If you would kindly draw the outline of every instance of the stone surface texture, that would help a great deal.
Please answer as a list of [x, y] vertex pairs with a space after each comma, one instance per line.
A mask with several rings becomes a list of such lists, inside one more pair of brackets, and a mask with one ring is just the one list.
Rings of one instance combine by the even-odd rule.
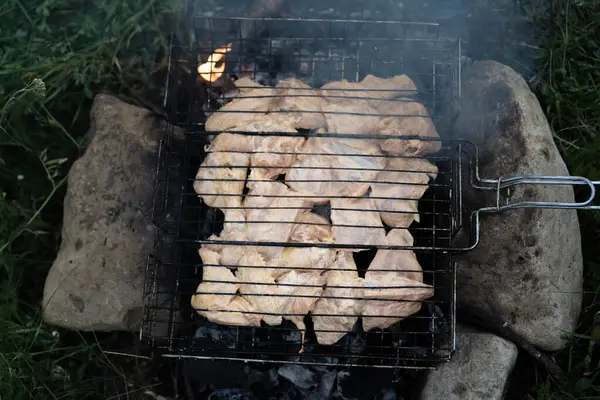
[[450, 362], [442, 365], [436, 370], [429, 372], [425, 381], [425, 386], [420, 396], [420, 400], [499, 400], [503, 398], [507, 379], [515, 364], [518, 353], [516, 346], [509, 341], [489, 333], [485, 333], [466, 326], [459, 326], [457, 336], [457, 350]]
[[144, 275], [146, 259], [152, 250], [155, 228], [151, 222], [151, 211], [158, 146], [165, 127], [147, 110], [128, 104], [108, 95], [98, 95], [94, 101], [91, 113], [91, 126], [88, 134], [89, 145], [82, 157], [73, 164], [68, 177], [68, 187], [64, 205], [64, 216], [61, 247], [47, 278], [44, 290], [44, 315], [46, 322], [71, 329], [108, 331], [113, 330], [136, 330], [141, 322]]
[[[477, 248], [461, 257], [458, 266], [458, 298], [459, 310], [474, 307], [477, 311], [502, 319], [512, 330], [543, 350], [554, 351], [564, 346], [564, 334], [575, 329], [581, 306], [582, 276], [582, 257], [580, 229], [576, 210], [521, 209], [495, 214], [485, 214], [481, 221], [481, 240]], [[455, 133], [476, 143], [481, 149], [480, 169], [482, 178], [493, 178], [530, 175], [564, 176], [569, 174], [553, 140], [552, 132], [537, 99], [521, 76], [508, 67], [492, 61], [475, 62], [464, 70], [461, 110], [455, 124]], [[515, 190], [510, 199], [511, 203], [527, 200], [574, 202], [574, 192], [571, 186], [543, 186], [525, 185]], [[470, 207], [496, 206], [496, 192], [468, 191], [464, 202]]]

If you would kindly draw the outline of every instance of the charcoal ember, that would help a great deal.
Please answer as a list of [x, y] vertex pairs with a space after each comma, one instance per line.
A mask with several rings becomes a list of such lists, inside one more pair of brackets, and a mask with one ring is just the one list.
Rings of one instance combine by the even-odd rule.
[[318, 387], [320, 381], [320, 377], [316, 373], [312, 371], [308, 368], [300, 365], [291, 364], [287, 364], [280, 367], [277, 372], [282, 377], [293, 383], [296, 386], [303, 389], [308, 389]]
[[215, 391], [208, 396], [208, 400], [258, 400], [258, 398], [254, 396], [251, 392], [239, 389], [221, 389]]
[[450, 324], [448, 320], [440, 307], [431, 303], [427, 303], [428, 313], [435, 318], [430, 319], [430, 323], [429, 332], [436, 334], [445, 334], [450, 332]]
[[356, 368], [342, 370], [338, 372], [337, 377], [336, 393], [339, 398], [348, 400], [353, 399], [372, 399], [377, 398], [383, 390], [393, 390], [392, 383], [395, 379], [394, 370], [380, 369]]
[[198, 343], [197, 345], [202, 346], [206, 349], [235, 349], [238, 335], [238, 329], [234, 327], [229, 327], [211, 324], [212, 323], [207, 323], [199, 327], [194, 334], [194, 342]]
[[356, 355], [361, 354], [365, 352], [367, 347], [367, 343], [366, 339], [362, 333], [358, 332], [352, 332], [344, 336], [344, 337], [337, 343], [345, 349], [345, 352]]
[[337, 377], [337, 372], [330, 370], [321, 375], [321, 377], [318, 388], [319, 399], [327, 399], [332, 395], [336, 381]]
[[[215, 390], [234, 388], [241, 388], [244, 380], [244, 363], [233, 362], [222, 360], [200, 360], [192, 359], [183, 363], [183, 374], [191, 382], [197, 383], [199, 387], [208, 386]], [[227, 374], [222, 372], [227, 370]]]

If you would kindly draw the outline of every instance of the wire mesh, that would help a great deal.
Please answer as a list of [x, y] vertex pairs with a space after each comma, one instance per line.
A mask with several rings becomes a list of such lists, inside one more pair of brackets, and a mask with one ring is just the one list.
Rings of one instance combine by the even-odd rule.
[[[436, 136], [429, 138], [395, 133], [374, 135], [362, 126], [366, 118], [425, 121], [429, 115], [441, 137], [449, 130], [451, 105], [458, 92], [457, 43], [437, 39], [435, 24], [347, 21], [222, 18], [197, 19], [194, 46], [186, 47], [173, 43], [164, 103], [173, 123], [186, 127], [183, 139], [171, 134], [162, 141], [155, 197], [155, 219], [160, 232], [148, 264], [142, 337], [169, 356], [318, 365], [344, 365], [401, 368], [426, 368], [449, 359], [454, 347], [455, 303], [455, 267], [447, 251], [461, 219], [455, 150]], [[226, 129], [234, 143], [248, 143], [249, 148], [216, 147], [215, 132], [207, 132], [207, 117], [228, 117], [227, 107], [244, 96], [255, 104], [327, 96], [331, 101], [369, 103], [369, 107], [351, 111], [259, 108], [231, 113], [233, 120], [261, 124], [271, 117], [288, 128], [289, 120], [298, 124], [291, 129]], [[358, 83], [370, 74], [383, 79], [407, 73], [417, 85], [413, 90], [355, 89], [316, 91], [325, 84], [343, 79]], [[195, 71], [218, 48], [230, 43], [231, 48], [225, 59], [223, 76], [214, 84], [202, 80]], [[369, 112], [378, 105], [373, 103], [426, 105], [420, 113]], [[284, 94], [268, 89], [293, 77], [311, 86], [299, 95], [292, 90]], [[330, 127], [351, 117], [357, 122], [344, 129], [321, 131], [303, 126], [324, 118]], [[267, 88], [242, 88], [233, 97], [234, 81], [245, 76]], [[214, 304], [207, 309], [191, 308], [191, 297], [214, 295]], [[203, 263], [197, 252], [202, 246], [219, 252], [221, 260]], [[294, 230], [324, 233], [326, 239], [301, 240], [292, 238]], [[434, 295], [416, 300], [397, 291], [431, 289]], [[380, 151], [383, 143], [400, 146], [405, 151], [396, 155]], [[352, 276], [351, 283], [337, 283], [329, 278], [334, 265], [342, 280]], [[250, 326], [228, 326], [207, 321], [206, 315], [215, 320], [223, 319]], [[318, 344], [328, 333], [342, 338], [331, 345]], [[406, 266], [390, 269], [384, 253], [397, 263], [406, 262]], [[253, 305], [251, 309], [229, 307], [235, 300]], [[220, 272], [220, 276], [202, 280], [205, 271]], [[422, 305], [417, 313], [405, 311], [417, 302]], [[314, 305], [323, 300], [331, 301], [328, 309]], [[280, 304], [279, 308], [262, 307], [266, 301]], [[220, 261], [239, 250], [233, 262]], [[244, 230], [244, 237], [224, 233]], [[402, 242], [387, 240], [395, 235], [406, 239]], [[422, 267], [422, 276], [409, 281], [398, 279], [418, 276]], [[293, 142], [292, 148], [280, 145], [285, 141]], [[387, 215], [386, 225], [378, 216]], [[312, 218], [301, 219], [309, 211]], [[418, 199], [418, 211], [412, 205]]]

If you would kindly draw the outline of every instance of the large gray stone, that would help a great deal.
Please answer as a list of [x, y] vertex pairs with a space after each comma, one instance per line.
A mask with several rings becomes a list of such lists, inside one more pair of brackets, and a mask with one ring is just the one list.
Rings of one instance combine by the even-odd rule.
[[[582, 259], [580, 230], [576, 210], [522, 209], [496, 214], [487, 214], [482, 217], [481, 241], [478, 247], [460, 258], [458, 268], [458, 298], [459, 310], [477, 309], [478, 314], [486, 313], [500, 319], [514, 331], [539, 348], [550, 351], [560, 349], [565, 343], [562, 335], [575, 329], [581, 306], [582, 276]], [[473, 141], [482, 147], [481, 172], [482, 178], [492, 178], [531, 175], [569, 175], [568, 170], [555, 145], [550, 127], [535, 96], [522, 78], [510, 68], [495, 62], [486, 61], [476, 63], [464, 70], [461, 111], [455, 124], [455, 134]], [[510, 202], [535, 199], [545, 201], [573, 202], [575, 197], [571, 186], [539, 186], [527, 185], [514, 191]], [[496, 194], [469, 191], [465, 201], [471, 208], [496, 205]]]
[[64, 204], [64, 215], [61, 248], [46, 280], [43, 299], [45, 320], [49, 323], [72, 329], [85, 330], [134, 330], [138, 328], [141, 318], [145, 262], [151, 250], [156, 229], [150, 221], [156, 162], [156, 154], [164, 126], [145, 109], [130, 105], [108, 95], [98, 95], [94, 101], [91, 114], [90, 143], [83, 156], [74, 163], [69, 173], [67, 193]]
[[451, 361], [428, 373], [425, 385], [421, 395], [421, 400], [499, 400], [503, 398], [508, 377], [514, 366], [518, 353], [516, 346], [509, 341], [489, 333], [485, 333], [466, 326], [459, 326], [457, 334], [457, 349]]

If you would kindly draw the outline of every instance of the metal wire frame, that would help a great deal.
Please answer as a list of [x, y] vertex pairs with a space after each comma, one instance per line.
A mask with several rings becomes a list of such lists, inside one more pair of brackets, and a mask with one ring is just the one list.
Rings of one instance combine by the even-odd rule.
[[[173, 122], [186, 120], [186, 139], [180, 143], [171, 136], [163, 139], [157, 183], [155, 219], [161, 231], [156, 243], [154, 256], [149, 259], [147, 275], [145, 318], [141, 333], [150, 343], [165, 350], [167, 356], [210, 358], [283, 363], [296, 362], [312, 365], [343, 365], [406, 368], [427, 368], [448, 359], [454, 347], [455, 301], [455, 283], [454, 266], [448, 253], [439, 250], [450, 246], [453, 233], [457, 227], [457, 216], [461, 210], [457, 209], [456, 166], [452, 147], [445, 146], [442, 152], [427, 158], [439, 168], [438, 177], [428, 184], [427, 192], [420, 202], [421, 223], [410, 228], [416, 246], [364, 245], [342, 245], [274, 242], [268, 243], [256, 242], [243, 245], [302, 247], [319, 247], [414, 250], [424, 271], [424, 282], [436, 288], [434, 297], [423, 302], [421, 311], [386, 330], [366, 333], [357, 328], [334, 346], [318, 346], [314, 339], [314, 330], [309, 327], [303, 353], [298, 353], [301, 345], [289, 323], [278, 327], [216, 327], [202, 319], [191, 308], [189, 300], [203, 274], [197, 252], [199, 245], [215, 242], [206, 239], [212, 234], [220, 232], [224, 222], [219, 210], [201, 205], [192, 187], [198, 167], [205, 157], [209, 135], [203, 131], [204, 113], [200, 111], [210, 99], [194, 90], [188, 92], [187, 102], [190, 106], [186, 113], [179, 110], [177, 92], [182, 86], [181, 77], [177, 72], [178, 61], [194, 65], [195, 53], [174, 45], [165, 104], [171, 113]], [[438, 57], [439, 43], [434, 40], [436, 49], [428, 53], [432, 63], [431, 82], [421, 94], [438, 126], [443, 125], [437, 96], [442, 90], [456, 89], [455, 52], [446, 52], [444, 57]], [[344, 54], [340, 61], [359, 64], [356, 78], [374, 70], [377, 64], [368, 58]], [[364, 272], [373, 254], [361, 252], [356, 255], [358, 267]], [[393, 64], [392, 72], [397, 73], [406, 55], [402, 53]], [[337, 68], [339, 60], [335, 60], [334, 70], [345, 76], [346, 67]], [[190, 74], [191, 87], [197, 88], [196, 74]], [[353, 139], [375, 139], [371, 136], [353, 135]], [[193, 338], [199, 329], [205, 331], [206, 336]], [[278, 131], [260, 135], [286, 136]], [[332, 24], [340, 23], [346, 26], [349, 22], [328, 22], [330, 33]], [[331, 72], [323, 81], [334, 80]], [[336, 51], [327, 53], [335, 59]], [[240, 244], [233, 241], [222, 244]]]

